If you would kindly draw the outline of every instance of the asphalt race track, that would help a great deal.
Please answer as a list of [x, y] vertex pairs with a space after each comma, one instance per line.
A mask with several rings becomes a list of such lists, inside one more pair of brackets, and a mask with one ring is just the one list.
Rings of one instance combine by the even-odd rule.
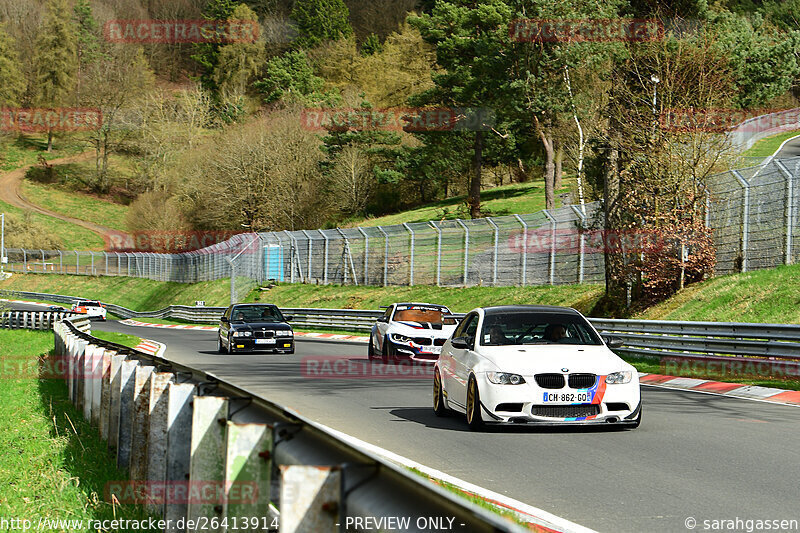
[[[94, 329], [129, 333], [168, 344], [165, 357], [205, 370], [294, 409], [319, 422], [416, 461], [603, 532], [687, 531], [684, 520], [693, 516], [698, 522], [697, 530], [703, 530], [703, 519], [800, 519], [798, 480], [800, 473], [800, 408], [654, 387], [643, 387], [644, 419], [640, 429], [623, 431], [603, 428], [545, 429], [520, 426], [470, 433], [460, 417], [436, 418], [431, 409], [431, 382], [429, 378], [405, 379], [321, 379], [302, 376], [302, 358], [325, 356], [347, 359], [359, 368], [366, 362], [366, 346], [361, 344], [298, 340], [295, 355], [256, 354], [218, 355], [215, 332], [131, 327], [112, 322], [95, 323]], [[380, 363], [375, 366], [396, 375]]]

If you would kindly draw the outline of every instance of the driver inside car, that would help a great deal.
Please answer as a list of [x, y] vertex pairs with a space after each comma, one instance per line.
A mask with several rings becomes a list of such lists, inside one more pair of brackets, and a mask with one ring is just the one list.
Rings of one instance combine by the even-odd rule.
[[510, 343], [508, 338], [505, 335], [500, 325], [495, 324], [489, 328], [489, 340], [491, 344], [496, 345], [506, 345]]
[[566, 329], [564, 325], [560, 324], [549, 324], [545, 329], [544, 335], [544, 339], [553, 342], [559, 342], [566, 337]]

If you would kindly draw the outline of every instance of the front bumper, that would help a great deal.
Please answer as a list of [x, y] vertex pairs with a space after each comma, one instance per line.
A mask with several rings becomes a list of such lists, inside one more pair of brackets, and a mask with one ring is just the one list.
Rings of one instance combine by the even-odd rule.
[[388, 342], [393, 346], [397, 359], [411, 361], [417, 363], [434, 365], [439, 358], [441, 351], [441, 347], [436, 347], [440, 349], [438, 352], [426, 351], [426, 349], [430, 349], [430, 346], [421, 346], [414, 344], [410, 344], [400, 343], [389, 340]]
[[[520, 385], [499, 385], [491, 383], [484, 375], [478, 378], [483, 420], [488, 423], [510, 424], [563, 425], [584, 425], [614, 423], [625, 424], [634, 424], [641, 408], [640, 386], [637, 378], [626, 384], [605, 384], [605, 376], [598, 376], [595, 386], [589, 389], [574, 389], [567, 387], [555, 390], [541, 388], [531, 379]], [[543, 401], [545, 394], [569, 395], [567, 401]]]
[[263, 339], [255, 339], [251, 337], [233, 337], [229, 346], [238, 351], [278, 350], [281, 351], [290, 351], [294, 349], [294, 337], [281, 337], [275, 338], [276, 342], [273, 344], [268, 344], [256, 343], [256, 340], [265, 340]]

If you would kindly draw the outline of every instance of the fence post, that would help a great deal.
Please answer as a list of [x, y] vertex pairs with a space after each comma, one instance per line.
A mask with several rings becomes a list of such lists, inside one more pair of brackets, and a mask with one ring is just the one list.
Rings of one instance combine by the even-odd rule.
[[42, 249], [40, 249], [42, 260], [42, 273], [45, 273], [45, 257], [44, 250]]
[[711, 202], [710, 195], [707, 189], [704, 194], [705, 196], [705, 215], [704, 220], [706, 228], [710, 228], [710, 218]]
[[361, 233], [364, 238], [364, 253], [363, 270], [364, 274], [363, 279], [363, 284], [368, 286], [369, 282], [368, 275], [368, 271], [369, 239], [369, 235], [361, 227], [357, 227], [358, 231]]
[[61, 274], [64, 274], [63, 261], [63, 255], [61, 251], [59, 250], [58, 249], [59, 259], [59, 267]]
[[307, 267], [308, 279], [310, 283], [312, 276], [312, 247], [313, 243], [312, 239], [307, 230], [301, 230], [305, 236], [307, 240]]
[[750, 195], [750, 185], [748, 181], [744, 179], [740, 173], [736, 170], [731, 170], [732, 174], [738, 179], [744, 190], [743, 193], [743, 219], [742, 223], [741, 244], [742, 266], [742, 272], [747, 272], [748, 255], [749, 225]]
[[521, 286], [525, 287], [526, 283], [527, 257], [527, 248], [528, 226], [526, 222], [521, 218], [519, 214], [514, 214], [514, 216], [517, 220], [522, 226], [523, 230], [523, 237], [522, 260]]
[[549, 263], [549, 284], [554, 285], [555, 269], [555, 264], [556, 230], [557, 223], [554, 217], [550, 213], [548, 209], [543, 210], [543, 214], [547, 217], [551, 224], [551, 242]]
[[80, 260], [79, 253], [77, 250], [73, 250], [75, 254], [76, 258], [76, 272], [75, 270], [76, 275], [80, 274]]
[[436, 285], [440, 287], [441, 263], [441, 256], [442, 236], [442, 232], [440, 227], [433, 221], [429, 221], [429, 223], [437, 232], [437, 256], [436, 279]]
[[570, 206], [579, 219], [578, 223], [579, 239], [579, 259], [578, 282], [579, 284], [583, 283], [584, 277], [585, 253], [585, 236], [583, 230], [585, 229], [586, 217], [585, 213], [575, 205]]
[[90, 269], [90, 275], [94, 275], [95, 274], [94, 261], [94, 253], [90, 251], [91, 262]]
[[409, 227], [407, 223], [402, 223], [403, 227], [409, 232], [410, 236], [410, 256], [409, 285], [412, 286], [414, 285], [414, 259], [415, 235], [413, 230]]
[[24, 248], [22, 248], [23, 258], [23, 272], [27, 272], [27, 256], [26, 252]]
[[322, 236], [324, 240], [324, 249], [323, 272], [323, 284], [327, 284], [328, 276], [328, 264], [329, 242], [329, 238], [325, 235], [321, 229], [317, 230]]
[[383, 234], [385, 238], [384, 257], [383, 282], [383, 286], [387, 286], [388, 282], [388, 265], [389, 243], [389, 237], [387, 233], [383, 229], [381, 226], [377, 226], [377, 229]]
[[793, 229], [794, 223], [793, 219], [794, 201], [794, 184], [793, 176], [781, 160], [775, 160], [776, 165], [786, 178], [787, 183], [786, 206], [785, 220], [786, 230], [785, 257], [785, 264], [792, 264]]
[[492, 284], [495, 285], [497, 284], [498, 258], [498, 252], [499, 230], [498, 226], [497, 226], [490, 216], [485, 219], [494, 229], [493, 258], [493, 275]]
[[236, 303], [235, 292], [235, 264], [233, 260], [229, 257], [225, 257], [225, 260], [229, 263], [230, 267], [230, 304], [232, 305]]
[[463, 281], [463, 285], [466, 286], [468, 279], [468, 269], [469, 247], [469, 228], [465, 225], [461, 219], [456, 219], [456, 221], [464, 230], [464, 258]]

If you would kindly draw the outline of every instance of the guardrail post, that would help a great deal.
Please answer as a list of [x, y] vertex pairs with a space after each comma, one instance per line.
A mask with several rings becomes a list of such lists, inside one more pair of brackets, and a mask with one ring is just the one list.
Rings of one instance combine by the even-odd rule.
[[343, 518], [340, 513], [342, 506], [342, 472], [339, 466], [280, 465], [281, 479], [281, 509], [280, 524], [282, 533], [303, 533], [309, 531], [328, 531], [345, 530], [337, 527]]
[[[189, 478], [191, 450], [192, 418], [192, 399], [196, 387], [190, 383], [177, 384], [173, 382], [169, 384], [167, 392], [168, 397], [166, 470], [165, 479], [168, 486], [176, 485], [180, 486], [185, 485]], [[167, 533], [178, 532], [177, 521], [187, 515], [188, 501], [166, 501], [164, 512], [164, 519], [171, 522], [171, 528], [166, 529]]]
[[[108, 417], [107, 428], [105, 437], [108, 442], [109, 449], [116, 451], [118, 443], [120, 416], [121, 373], [123, 362], [127, 356], [120, 354], [111, 354], [110, 366], [107, 380], [109, 385], [109, 401], [107, 417]], [[104, 384], [106, 379], [104, 376]]]
[[750, 185], [748, 181], [744, 179], [740, 173], [736, 170], [732, 170], [731, 172], [737, 179], [743, 187], [743, 203], [741, 239], [742, 272], [747, 272], [748, 266], [749, 222], [750, 198]]
[[103, 390], [104, 362], [108, 360], [105, 349], [101, 347], [96, 347], [92, 362], [92, 368], [91, 381], [92, 387], [90, 417], [92, 423], [102, 432], [101, 421], [102, 391]]
[[377, 228], [384, 236], [384, 257], [383, 280], [383, 286], [387, 286], [388, 282], [388, 267], [389, 245], [389, 237], [387, 233], [383, 229], [381, 226], [377, 226]]
[[410, 255], [409, 286], [414, 286], [414, 262], [415, 242], [415, 238], [414, 231], [409, 227], [407, 223], [402, 223], [403, 227], [409, 232], [410, 236]]
[[[207, 486], [220, 487], [224, 481], [228, 406], [228, 398], [208, 396], [195, 396], [193, 402], [191, 445], [190, 474], [189, 482], [190, 488], [195, 490]], [[222, 510], [221, 503], [205, 501], [189, 500], [186, 518], [198, 524], [198, 518], [220, 517]], [[186, 528], [189, 533], [200, 533], [208, 530]]]
[[45, 257], [44, 250], [42, 249], [38, 250], [40, 251], [42, 259], [42, 273], [45, 273]]
[[364, 248], [363, 271], [363, 284], [368, 286], [369, 282], [368, 273], [369, 272], [368, 268], [369, 246], [369, 235], [361, 227], [357, 227], [358, 230], [364, 238]]
[[584, 279], [585, 249], [585, 237], [584, 233], [586, 222], [586, 216], [584, 212], [575, 205], [571, 205], [572, 210], [578, 217], [579, 247], [579, 252], [578, 281], [579, 285], [583, 283]]
[[[149, 395], [149, 422], [147, 430], [146, 480], [155, 486], [159, 486], [166, 481], [167, 465], [168, 430], [168, 405], [169, 401], [168, 388], [174, 379], [174, 374], [167, 372], [154, 372], [150, 380]], [[164, 502], [154, 502], [146, 505], [150, 511], [164, 516]]]
[[21, 250], [23, 254], [23, 271], [26, 272], [27, 272], [27, 255], [25, 249], [21, 249]]
[[442, 232], [440, 227], [433, 221], [429, 221], [429, 223], [437, 232], [437, 255], [436, 278], [436, 285], [440, 287], [441, 269], [441, 262]]
[[76, 275], [80, 274], [80, 259], [79, 254], [77, 250], [73, 250], [74, 254], [75, 252], [76, 260]]
[[91, 262], [90, 267], [90, 273], [91, 275], [95, 275], [94, 260], [94, 253], [90, 251]]
[[243, 424], [227, 422], [226, 449], [224, 471], [224, 489], [226, 497], [223, 504], [223, 515], [230, 521], [240, 516], [269, 517], [272, 439], [272, 432], [269, 425], [261, 423], [247, 423]]
[[491, 225], [494, 231], [493, 246], [493, 267], [492, 284], [497, 285], [498, 259], [499, 233], [499, 229], [495, 222], [494, 222], [490, 216], [485, 219], [487, 223]]
[[547, 217], [551, 224], [551, 243], [549, 256], [549, 284], [553, 286], [555, 275], [555, 264], [556, 242], [556, 231], [557, 223], [554, 217], [550, 213], [548, 209], [543, 210], [543, 214]]
[[463, 228], [464, 232], [464, 256], [463, 281], [463, 285], [466, 286], [468, 281], [468, 269], [469, 247], [469, 228], [465, 225], [461, 219], [456, 219], [456, 222]]
[[117, 466], [122, 469], [128, 469], [130, 465], [133, 423], [134, 416], [135, 390], [136, 383], [135, 382], [136, 372], [139, 365], [137, 360], [123, 360], [120, 370], [120, 401], [117, 444]]
[[134, 393], [132, 427], [130, 466], [130, 480], [146, 480], [148, 435], [149, 428], [150, 384], [155, 368], [151, 366], [137, 366], [134, 377]]
[[58, 250], [59, 258], [59, 265], [60, 273], [64, 275], [63, 258], [62, 251]]
[[786, 201], [785, 220], [786, 231], [785, 244], [785, 264], [790, 265], [793, 261], [792, 251], [793, 241], [793, 232], [794, 222], [793, 218], [794, 206], [794, 177], [782, 161], [778, 160], [774, 162], [786, 179], [787, 185]]

